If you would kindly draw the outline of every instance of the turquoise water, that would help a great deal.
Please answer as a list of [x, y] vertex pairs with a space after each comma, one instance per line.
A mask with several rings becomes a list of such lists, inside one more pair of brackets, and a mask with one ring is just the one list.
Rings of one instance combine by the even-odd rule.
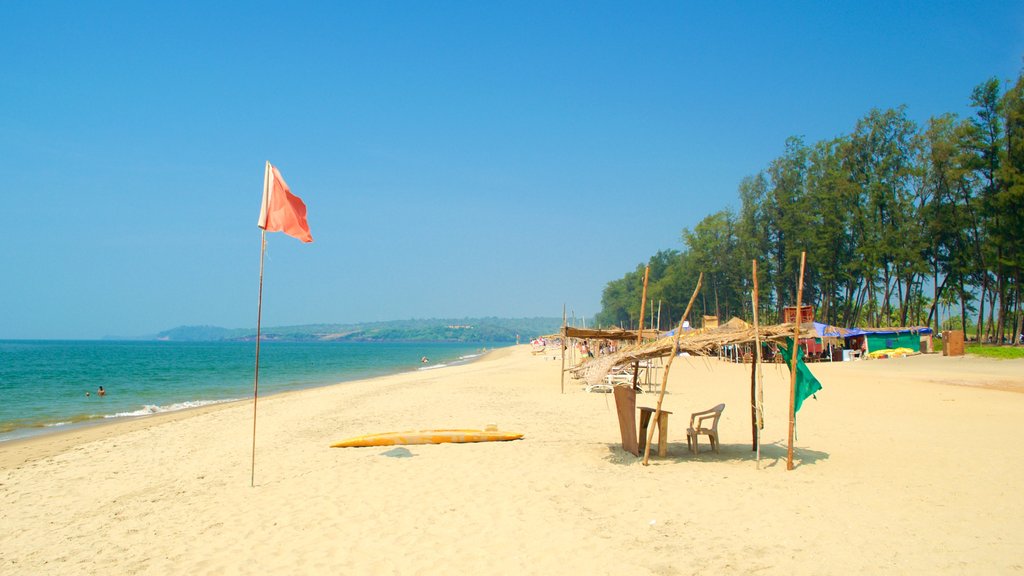
[[[252, 397], [255, 368], [255, 342], [184, 343], [180, 342], [36, 341], [0, 341], [0, 441], [60, 430], [86, 423], [142, 416]], [[325, 385], [423, 368], [422, 356], [430, 358], [429, 367], [468, 361], [492, 345], [463, 343], [320, 343], [262, 342], [260, 349], [260, 395]], [[107, 394], [101, 398], [96, 392], [103, 385]]]

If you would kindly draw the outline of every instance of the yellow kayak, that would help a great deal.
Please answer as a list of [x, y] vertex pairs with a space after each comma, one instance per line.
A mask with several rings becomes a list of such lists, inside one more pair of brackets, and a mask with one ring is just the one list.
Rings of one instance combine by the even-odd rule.
[[425, 444], [482, 442], [495, 441], [508, 441], [522, 438], [524, 434], [487, 430], [454, 429], [452, 430], [427, 430], [383, 433], [360, 436], [341, 441], [330, 446], [333, 447], [358, 447]]

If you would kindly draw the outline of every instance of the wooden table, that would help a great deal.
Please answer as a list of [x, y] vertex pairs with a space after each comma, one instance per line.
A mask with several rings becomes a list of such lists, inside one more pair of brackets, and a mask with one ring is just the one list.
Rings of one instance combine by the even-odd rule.
[[[639, 451], [643, 452], [646, 446], [649, 426], [656, 409], [648, 407], [639, 407], [640, 415], [638, 437]], [[668, 417], [671, 412], [665, 410], [661, 410], [657, 424], [659, 433], [658, 436], [658, 457], [664, 457], [667, 455], [667, 443]]]

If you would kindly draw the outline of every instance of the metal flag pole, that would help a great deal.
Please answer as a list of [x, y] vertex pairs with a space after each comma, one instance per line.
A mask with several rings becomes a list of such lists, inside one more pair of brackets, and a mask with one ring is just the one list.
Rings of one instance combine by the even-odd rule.
[[261, 240], [260, 268], [256, 344], [256, 355], [253, 400], [253, 432], [252, 443], [251, 488], [255, 485], [256, 419], [257, 410], [261, 337], [262, 295], [267, 231], [280, 231], [305, 243], [313, 242], [306, 219], [306, 207], [300, 198], [291, 194], [279, 172], [267, 161], [265, 165], [263, 195], [258, 226], [262, 231]]
[[251, 481], [250, 486], [254, 488], [256, 437], [256, 422], [258, 391], [261, 332], [262, 297], [265, 252], [266, 246], [266, 231], [269, 197], [271, 189], [270, 183], [272, 167], [268, 160], [265, 167], [262, 204], [260, 217], [258, 225], [261, 230], [261, 241], [257, 325], [255, 360], [254, 390], [253, 397], [253, 423], [251, 469]]
[[254, 487], [255, 454], [256, 446], [256, 413], [258, 394], [259, 369], [261, 330], [262, 293], [264, 268], [264, 261], [266, 242], [266, 231], [262, 229], [261, 238], [261, 249], [260, 264], [259, 285], [258, 308], [255, 363], [254, 391], [253, 402], [253, 424], [252, 447], [251, 474], [251, 487]]

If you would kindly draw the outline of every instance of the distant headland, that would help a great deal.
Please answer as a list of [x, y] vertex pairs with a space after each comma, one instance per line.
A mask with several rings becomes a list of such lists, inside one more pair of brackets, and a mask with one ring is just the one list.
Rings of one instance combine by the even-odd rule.
[[[300, 342], [323, 341], [371, 342], [376, 341], [491, 342], [517, 342], [517, 337], [526, 342], [536, 336], [558, 332], [563, 321], [559, 318], [507, 318], [485, 317], [481, 318], [438, 319], [419, 319], [351, 324], [313, 324], [262, 328], [260, 338], [264, 341], [296, 341]], [[233, 329], [214, 326], [181, 326], [137, 339], [187, 342], [208, 341], [256, 341], [256, 328], [239, 328]]]

